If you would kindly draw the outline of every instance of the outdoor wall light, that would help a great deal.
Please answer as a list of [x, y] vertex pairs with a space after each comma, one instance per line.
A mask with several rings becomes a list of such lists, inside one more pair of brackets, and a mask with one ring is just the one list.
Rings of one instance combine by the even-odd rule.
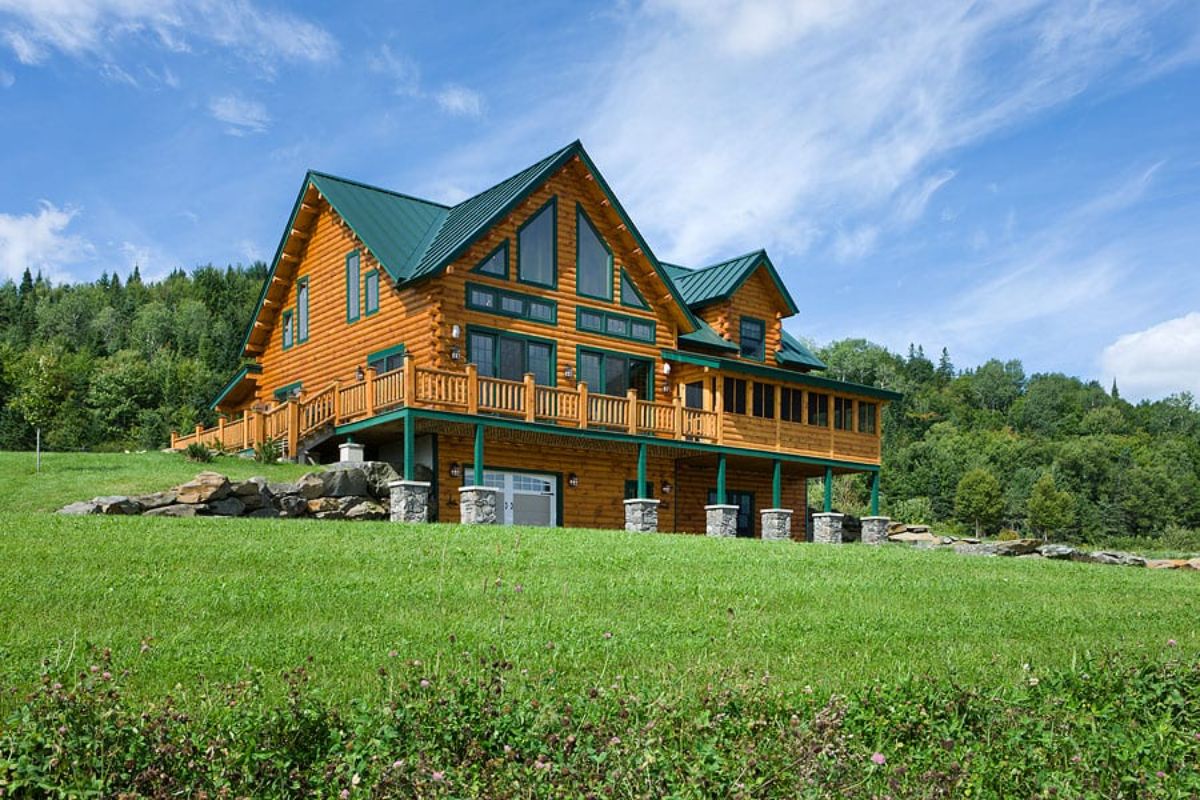
[[665, 495], [671, 493], [673, 487], [667, 480], [663, 480], [663, 481], [660, 487], [661, 494]]
[[450, 356], [451, 360], [456, 362], [460, 360], [461, 356], [461, 350], [457, 345], [451, 347], [450, 352]]
[[453, 324], [451, 328], [451, 337], [454, 339], [459, 339], [461, 335], [461, 326], [458, 324]]
[[575, 376], [575, 372], [572, 366], [569, 365], [565, 367], [564, 374], [567, 380], [574, 380]]
[[462, 473], [462, 469], [461, 464], [457, 462], [450, 463], [449, 473], [452, 478], [457, 478], [461, 477]]
[[663, 371], [664, 375], [669, 375], [672, 370], [671, 364], [668, 362], [663, 362]]
[[579, 484], [578, 476], [574, 473], [569, 473], [567, 480], [568, 484], [571, 488], [577, 488]]
[[365, 374], [364, 370], [361, 365], [356, 368], [355, 375], [356, 381], [361, 382], [365, 380]]

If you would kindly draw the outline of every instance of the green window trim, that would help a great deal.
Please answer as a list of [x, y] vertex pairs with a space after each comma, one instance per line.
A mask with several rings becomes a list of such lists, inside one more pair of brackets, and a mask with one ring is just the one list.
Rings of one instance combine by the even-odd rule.
[[548, 347], [550, 351], [549, 363], [550, 371], [550, 383], [537, 385], [557, 386], [558, 378], [557, 356], [558, 352], [556, 340], [543, 338], [480, 325], [468, 325], [465, 332], [466, 352], [466, 363], [475, 363], [471, 345], [473, 334], [489, 336], [494, 337], [493, 350], [493, 373], [498, 377], [500, 373], [500, 353], [499, 340], [502, 338], [521, 342], [525, 345], [524, 356], [526, 360], [526, 372], [528, 372], [528, 344], [534, 344]]
[[293, 309], [289, 308], [283, 311], [281, 315], [281, 337], [282, 349], [285, 351], [291, 349], [295, 344], [294, 313]]
[[[507, 280], [510, 278], [509, 240], [506, 238], [475, 265], [470, 271], [472, 273], [481, 274], [500, 279]], [[499, 273], [486, 270], [484, 268], [496, 255], [502, 253], [503, 272]]]
[[[517, 250], [517, 282], [525, 284], [557, 289], [558, 275], [557, 271], [558, 245], [557, 195], [556, 194], [533, 213], [519, 226], [516, 234]], [[523, 278], [521, 272], [521, 236], [525, 229], [540, 218], [549, 208], [552, 223], [551, 232], [551, 278], [550, 282], [545, 282]]]
[[[345, 255], [346, 285], [346, 319], [348, 325], [361, 319], [362, 292], [361, 287], [361, 255], [358, 249], [354, 249]], [[351, 290], [352, 286], [354, 290], [352, 294]]]
[[[739, 321], [739, 353], [742, 357], [761, 362], [765, 361], [766, 351], [766, 343], [765, 339], [766, 329], [766, 323], [763, 319], [742, 315]], [[751, 328], [758, 327], [759, 354], [747, 353], [745, 344], [748, 324]]]
[[[620, 304], [625, 307], [645, 310], [649, 310], [650, 307], [644, 296], [637, 287], [630, 277], [626, 269], [622, 267], [620, 270], [621, 288]], [[627, 285], [635, 297], [635, 300], [627, 300], [625, 290]]]
[[311, 322], [309, 311], [311, 291], [310, 290], [309, 277], [305, 276], [297, 281], [297, 301], [295, 317], [296, 330], [294, 336], [296, 345], [304, 344], [309, 338]]
[[[614, 261], [612, 249], [590, 219], [581, 204], [576, 202], [576, 260], [576, 295], [611, 302], [613, 298], [613, 273]], [[605, 285], [608, 291], [604, 294], [591, 294], [580, 289], [580, 261], [582, 240], [581, 231], [585, 223], [606, 252], [606, 278]]]
[[[601, 373], [605, 375], [604, 361], [610, 358], [619, 358], [631, 361], [639, 361], [648, 363], [646, 387], [646, 395], [638, 394], [642, 399], [653, 400], [657, 397], [655, 382], [657, 362], [653, 357], [648, 357], [630, 353], [587, 346], [578, 346], [576, 350], [576, 357], [575, 370], [577, 382], [583, 382], [582, 357], [585, 353], [601, 357]], [[619, 396], [609, 395], [603, 389], [607, 387], [598, 388], [589, 384], [588, 390], [590, 394], [602, 394], [606, 396]]]
[[[363, 299], [365, 311], [365, 316], [370, 316], [377, 313], [380, 309], [380, 289], [381, 283], [378, 269], [372, 269], [365, 273], [363, 279]], [[370, 287], [374, 281], [374, 302], [372, 303]]]
[[278, 388], [273, 391], [273, 396], [277, 402], [281, 403], [285, 402], [288, 396], [294, 391], [303, 392], [303, 386], [302, 381], [297, 381]]
[[[639, 343], [653, 345], [656, 340], [657, 329], [655, 320], [615, 312], [589, 306], [576, 306], [576, 330]], [[600, 321], [599, 328], [586, 325], [584, 320], [588, 314], [598, 316]], [[648, 336], [634, 336], [635, 326], [648, 327]], [[624, 332], [614, 329], [614, 326], [623, 326]]]
[[381, 350], [369, 353], [366, 359], [368, 363], [386, 358], [395, 355], [403, 355], [407, 347], [402, 343]]
[[[557, 303], [541, 297], [477, 283], [467, 282], [465, 288], [465, 305], [467, 309], [553, 326], [558, 324]], [[491, 307], [479, 301], [476, 293], [493, 298]], [[535, 316], [534, 308], [540, 308], [546, 311], [546, 316]], [[505, 308], [505, 302], [520, 304], [520, 309]]]

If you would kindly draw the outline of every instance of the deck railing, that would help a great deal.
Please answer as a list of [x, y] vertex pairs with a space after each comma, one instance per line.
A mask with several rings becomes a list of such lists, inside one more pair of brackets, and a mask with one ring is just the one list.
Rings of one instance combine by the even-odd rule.
[[531, 373], [519, 381], [479, 375], [475, 364], [459, 371], [417, 367], [409, 357], [402, 369], [380, 374], [368, 369], [360, 380], [332, 383], [315, 393], [292, 398], [270, 409], [244, 412], [240, 418], [221, 421], [209, 430], [199, 426], [187, 435], [172, 434], [171, 448], [179, 449], [196, 442], [230, 451], [250, 449], [269, 439], [279, 443], [285, 455], [294, 457], [302, 443], [340, 425], [368, 419], [399, 407], [426, 408], [546, 423], [581, 429], [595, 429], [663, 439], [706, 442], [753, 449], [878, 463], [881, 442], [877, 433], [860, 433], [816, 425], [724, 413], [719, 393], [714, 399], [714, 411], [686, 407], [678, 395], [670, 402], [641, 400], [633, 390], [622, 396], [592, 393], [584, 382], [570, 388], [538, 385]]

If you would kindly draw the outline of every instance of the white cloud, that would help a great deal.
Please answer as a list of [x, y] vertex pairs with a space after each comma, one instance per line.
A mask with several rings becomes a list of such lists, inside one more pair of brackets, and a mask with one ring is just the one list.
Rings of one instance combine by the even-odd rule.
[[38, 64], [55, 51], [79, 58], [95, 58], [101, 63], [111, 62], [114, 45], [130, 38], [173, 52], [190, 52], [193, 41], [214, 43], [247, 60], [257, 63], [268, 74], [276, 61], [301, 62], [322, 62], [337, 57], [337, 41], [325, 30], [290, 13], [262, 10], [249, 0], [0, 0], [0, 28], [5, 42], [23, 64]]
[[483, 98], [478, 92], [452, 83], [436, 93], [434, 97], [439, 106], [446, 112], [456, 116], [479, 117], [483, 112]]
[[878, 227], [873, 225], [864, 225], [850, 231], [842, 231], [838, 233], [834, 241], [834, 253], [839, 261], [852, 261], [861, 259], [871, 253], [875, 247], [880, 231]]
[[[608, 174], [617, 178], [622, 199], [663, 256], [693, 264], [761, 245], [786, 249], [805, 242], [843, 256], [867, 239], [839, 233], [877, 224], [882, 234], [899, 232], [920, 217], [931, 197], [955, 175], [945, 161], [959, 148], [1009, 128], [1101, 82], [1123, 59], [1152, 64], [1181, 56], [1146, 33], [1151, 24], [1171, 16], [1171, 7], [1116, 0], [1110, 2], [1019, 0], [997, 4], [966, 4], [953, 0], [900, 5], [882, 0], [837, 3], [779, 0], [653, 0], [629, 14], [624, 41], [593, 66], [589, 82], [572, 75], [570, 114], [550, 105], [538, 114], [546, 127], [575, 126]], [[788, 237], [790, 230], [825, 231], [818, 237]]]
[[390, 46], [385, 44], [369, 59], [368, 64], [370, 71], [382, 75], [391, 82], [393, 92], [400, 96], [417, 96], [420, 92], [420, 71], [416, 64], [413, 60], [402, 54], [394, 52]]
[[41, 270], [48, 278], [65, 279], [67, 266], [82, 261], [94, 252], [92, 245], [82, 237], [68, 233], [67, 229], [77, 212], [73, 209], [58, 207], [44, 200], [36, 213], [16, 215], [0, 213], [0, 276], [18, 280], [26, 268], [35, 272]]
[[1123, 396], [1135, 398], [1156, 398], [1183, 391], [1189, 392], [1200, 398], [1200, 312], [1193, 312], [1180, 317], [1165, 321], [1140, 331], [1122, 336], [1104, 349], [1101, 360], [1105, 383], [1115, 378]]
[[15, 84], [16, 78], [12, 73], [0, 68], [0, 88], [10, 88]]
[[266, 131], [271, 121], [269, 114], [265, 106], [260, 102], [246, 99], [236, 95], [226, 95], [213, 98], [209, 104], [209, 111], [214, 118], [226, 124], [226, 133], [240, 137], [250, 133], [261, 133]]

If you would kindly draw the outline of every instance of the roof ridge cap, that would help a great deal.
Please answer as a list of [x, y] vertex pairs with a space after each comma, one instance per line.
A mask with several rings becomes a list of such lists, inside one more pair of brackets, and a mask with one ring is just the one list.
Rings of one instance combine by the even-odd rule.
[[581, 146], [581, 141], [577, 139], [571, 143], [511, 174], [452, 206], [446, 208], [454, 210], [478, 198], [515, 177], [540, 165], [553, 160], [566, 151], [576, 146]]
[[452, 206], [383, 187], [317, 170], [309, 169], [307, 175], [326, 178], [357, 186], [363, 188], [418, 202], [446, 210], [450, 210]]

